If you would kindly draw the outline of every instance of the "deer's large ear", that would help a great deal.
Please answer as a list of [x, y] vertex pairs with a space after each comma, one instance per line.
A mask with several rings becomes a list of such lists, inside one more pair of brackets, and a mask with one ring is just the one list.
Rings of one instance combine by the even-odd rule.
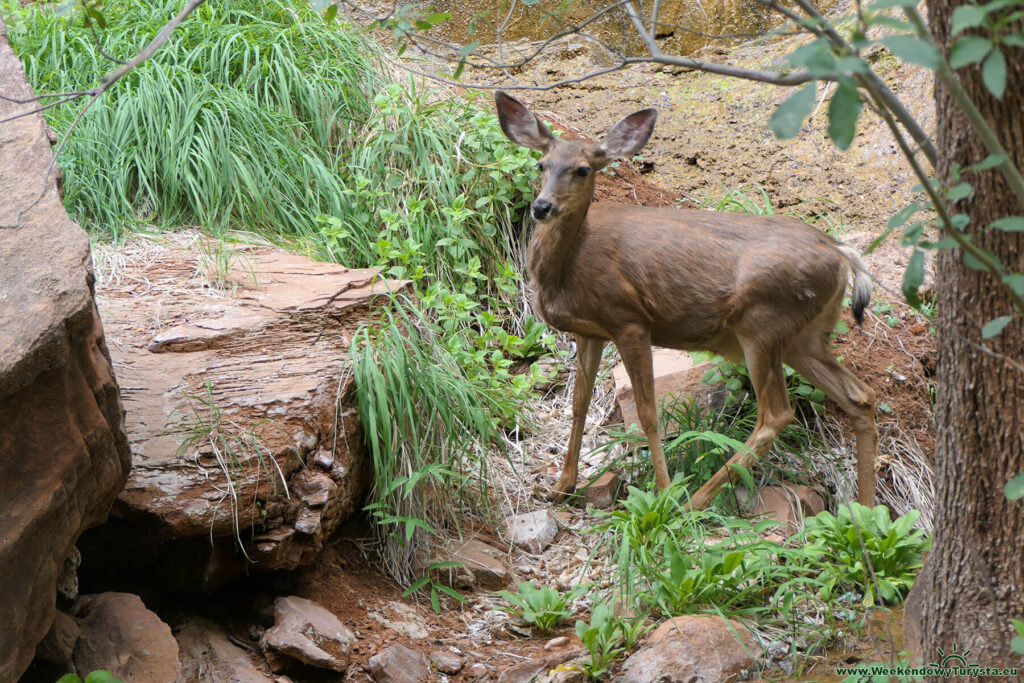
[[638, 153], [648, 141], [652, 133], [657, 117], [657, 109], [646, 109], [634, 113], [626, 117], [614, 125], [601, 144], [601, 148], [609, 158], [628, 158]]
[[555, 139], [549, 128], [544, 124], [518, 100], [501, 91], [495, 91], [495, 98], [496, 107], [501, 127], [503, 131], [510, 140], [522, 146], [543, 152], [547, 152], [551, 144]]

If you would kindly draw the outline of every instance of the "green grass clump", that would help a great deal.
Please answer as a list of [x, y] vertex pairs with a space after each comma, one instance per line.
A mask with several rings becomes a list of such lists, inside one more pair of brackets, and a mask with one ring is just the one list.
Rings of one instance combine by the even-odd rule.
[[[65, 172], [65, 202], [73, 216], [95, 230], [117, 236], [127, 227], [141, 221], [165, 226], [191, 224], [219, 230], [232, 227], [285, 235], [303, 235], [314, 229], [316, 215], [342, 211], [346, 178], [339, 171], [341, 157], [357, 140], [372, 109], [372, 94], [383, 83], [379, 70], [354, 32], [329, 26], [305, 4], [268, 0], [205, 3], [180, 27], [153, 59], [136, 68], [91, 106], [70, 138], [60, 160]], [[99, 53], [77, 10], [66, 16], [45, 9], [29, 10], [11, 33], [12, 43], [24, 63], [29, 80], [38, 92], [63, 92], [91, 88], [113, 65]], [[98, 31], [99, 42], [106, 53], [124, 59], [133, 55], [177, 11], [179, 2], [157, 1], [115, 2], [105, 5], [106, 28]], [[86, 99], [48, 111], [50, 123], [62, 135], [86, 104]]]

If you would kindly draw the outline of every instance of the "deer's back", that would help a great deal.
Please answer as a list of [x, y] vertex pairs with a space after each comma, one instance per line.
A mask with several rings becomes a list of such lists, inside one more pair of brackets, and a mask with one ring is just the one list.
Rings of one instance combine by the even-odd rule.
[[[735, 343], [735, 326], [748, 318], [764, 317], [767, 324], [783, 320], [793, 329], [778, 328], [782, 334], [795, 334], [835, 299], [837, 288], [844, 288], [847, 277], [845, 261], [830, 238], [796, 218], [775, 216], [753, 216], [709, 211], [656, 208], [594, 203], [566, 260], [559, 309], [568, 313], [560, 326], [558, 320], [548, 321], [564, 330], [614, 338], [617, 329], [632, 323], [649, 325], [654, 344], [682, 348], [731, 351]], [[600, 332], [572, 329], [573, 321], [595, 322]]]

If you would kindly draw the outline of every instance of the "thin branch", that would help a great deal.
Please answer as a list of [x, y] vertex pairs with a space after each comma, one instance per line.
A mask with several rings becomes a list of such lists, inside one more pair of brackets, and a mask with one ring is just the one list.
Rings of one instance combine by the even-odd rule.
[[76, 99], [86, 93], [76, 94], [39, 107], [22, 112], [0, 120], [0, 124], [6, 123], [23, 117], [33, 115]]
[[65, 92], [63, 93], [51, 93], [36, 95], [32, 97], [23, 99], [15, 98], [0, 94], [0, 99], [17, 104], [25, 104], [43, 99], [68, 97], [66, 98], [81, 97], [87, 95], [91, 95], [95, 93], [94, 89], [89, 90]]
[[94, 41], [95, 47], [99, 54], [110, 61], [123, 66], [125, 62], [106, 53], [100, 42], [99, 37], [92, 20], [88, 21], [88, 26], [91, 30]]

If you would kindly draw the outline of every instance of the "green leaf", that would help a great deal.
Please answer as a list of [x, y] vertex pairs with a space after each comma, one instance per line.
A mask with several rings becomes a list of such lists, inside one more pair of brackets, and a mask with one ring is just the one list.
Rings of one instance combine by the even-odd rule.
[[915, 308], [919, 307], [921, 303], [918, 294], [918, 290], [923, 282], [924, 272], [924, 254], [920, 249], [915, 249], [911, 257], [903, 278], [902, 289], [904, 295], [909, 305]]
[[1004, 494], [1009, 500], [1014, 501], [1024, 498], [1024, 473], [1020, 473], [1011, 479], [1004, 487]]
[[452, 16], [450, 13], [446, 12], [432, 14], [426, 17], [426, 21], [434, 25], [444, 22]]
[[1006, 275], [1002, 278], [1002, 282], [1007, 285], [1017, 294], [1024, 297], [1024, 274], [1016, 273]]
[[332, 4], [327, 10], [324, 16], [325, 23], [332, 23], [337, 15], [338, 11], [338, 5]]
[[950, 201], [955, 202], [970, 196], [973, 188], [969, 183], [961, 183], [951, 188], [947, 193], [947, 197]]
[[1003, 36], [1001, 40], [1003, 44], [1024, 48], [1024, 33], [1014, 33]]
[[1000, 218], [992, 222], [990, 227], [1007, 232], [1019, 232], [1024, 231], [1024, 217], [1016, 216], [1011, 216], [1009, 217]]
[[1002, 331], [1012, 319], [1012, 316], [1008, 315], [993, 319], [982, 328], [982, 338], [988, 339], [999, 335]]
[[798, 134], [803, 122], [812, 111], [815, 103], [816, 93], [816, 82], [812, 81], [793, 94], [777, 107], [770, 118], [769, 125], [779, 139], [789, 139], [794, 137]]
[[464, 46], [459, 52], [459, 57], [464, 58], [473, 53], [479, 46], [478, 42], [474, 41]]
[[1011, 641], [1011, 648], [1016, 654], [1024, 655], [1024, 636], [1015, 636]]
[[830, 102], [828, 108], [829, 121], [828, 134], [838, 149], [845, 151], [850, 145], [856, 132], [856, 123], [862, 108], [863, 104], [855, 83], [852, 79], [841, 77], [837, 89]]
[[921, 202], [913, 202], [913, 203], [905, 207], [887, 221], [887, 228], [895, 228], [904, 225], [911, 216], [921, 209]]
[[986, 21], [986, 12], [983, 8], [976, 5], [963, 5], [954, 9], [951, 22], [951, 34], [955, 36], [968, 28], [981, 26]]
[[95, 670], [88, 674], [85, 680], [85, 683], [122, 683], [122, 681], [114, 676], [110, 671], [104, 670]]
[[892, 52], [906, 62], [917, 64], [932, 69], [937, 69], [941, 63], [941, 57], [939, 51], [932, 45], [919, 38], [904, 34], [895, 34], [883, 38], [881, 42]]
[[869, 9], [873, 11], [895, 7], [916, 7], [914, 0], [878, 0], [870, 5], [869, 4]]
[[836, 70], [836, 62], [829, 43], [825, 38], [819, 38], [811, 43], [798, 48], [787, 56], [787, 60], [795, 67], [804, 67], [814, 76], [825, 76], [833, 74]]
[[1003, 154], [991, 154], [982, 161], [966, 168], [963, 172], [981, 171], [988, 170], [996, 167], [1003, 163], [1008, 158]]
[[837, 321], [835, 328], [835, 332], [842, 334], [849, 334], [849, 326], [841, 319]]
[[963, 36], [953, 46], [950, 53], [949, 64], [952, 69], [958, 69], [969, 64], [979, 63], [992, 50], [992, 42], [986, 38], [979, 36]]
[[1002, 99], [1006, 85], [1007, 72], [1005, 60], [1000, 49], [995, 49], [985, 60], [982, 66], [982, 78], [986, 86], [992, 95], [998, 99]]

